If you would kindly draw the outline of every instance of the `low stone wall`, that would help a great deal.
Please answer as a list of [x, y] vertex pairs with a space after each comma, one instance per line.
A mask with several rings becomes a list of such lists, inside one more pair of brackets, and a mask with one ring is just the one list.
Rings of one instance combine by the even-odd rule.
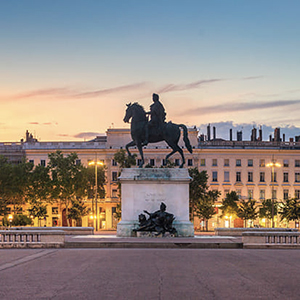
[[0, 248], [59, 248], [64, 247], [65, 241], [65, 232], [58, 230], [47, 231], [43, 230], [0, 230]]
[[62, 231], [67, 235], [93, 235], [94, 233], [94, 228], [92, 227], [12, 227], [10, 228], [6, 228], [9, 230], [23, 230], [28, 231], [35, 230], [46, 231], [50, 231], [57, 230]]
[[298, 229], [292, 228], [215, 228], [215, 235], [220, 236], [243, 236], [241, 235], [245, 232], [298, 232]]
[[288, 248], [288, 249], [293, 248], [300, 248], [300, 232], [282, 232], [284, 231], [276, 232], [259, 232], [244, 232], [242, 235], [243, 248], [279, 248], [283, 249]]

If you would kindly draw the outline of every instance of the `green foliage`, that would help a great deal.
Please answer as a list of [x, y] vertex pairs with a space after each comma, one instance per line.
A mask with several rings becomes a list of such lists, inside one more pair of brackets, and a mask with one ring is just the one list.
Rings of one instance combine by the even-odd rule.
[[116, 208], [116, 213], [115, 211], [114, 216], [119, 222], [121, 218], [121, 203], [117, 203]]
[[208, 188], [207, 182], [208, 178], [207, 172], [205, 171], [199, 172], [198, 168], [196, 167], [188, 169], [189, 175], [192, 179], [189, 185], [189, 197], [190, 213], [190, 217], [192, 221], [194, 218], [195, 211], [197, 207], [200, 200], [200, 199], [204, 199], [205, 194], [206, 195]]
[[292, 198], [294, 199], [289, 199], [284, 202], [281, 203], [281, 208], [279, 212], [279, 213], [281, 216], [281, 220], [285, 219], [289, 222], [290, 221], [294, 221], [296, 222], [300, 217], [300, 200], [298, 199]]
[[23, 226], [32, 225], [32, 219], [29, 217], [25, 215], [21, 214], [16, 214], [12, 216], [14, 217], [13, 218], [11, 224], [10, 223], [7, 216], [8, 215], [4, 216], [3, 221], [2, 221], [4, 226]]
[[77, 165], [76, 161], [78, 157], [76, 153], [72, 153], [64, 157], [62, 151], [57, 151], [48, 155], [49, 159], [48, 168], [49, 166], [50, 175], [52, 180], [51, 185], [52, 198], [57, 199], [61, 199], [62, 201], [66, 201], [72, 197], [79, 196], [83, 193], [82, 181], [83, 177], [81, 173], [82, 169], [82, 165]]
[[154, 168], [154, 166], [153, 166], [148, 163], [148, 164], [145, 165], [144, 168]]
[[167, 158], [166, 164], [164, 167], [162, 164], [161, 168], [175, 168], [176, 167], [175, 163], [172, 162], [168, 159]]
[[131, 168], [131, 166], [135, 166], [136, 164], [136, 159], [137, 155], [135, 154], [131, 155], [133, 156], [128, 156], [125, 150], [123, 149], [119, 149], [114, 155], [114, 159], [118, 164], [121, 169], [124, 168]]
[[0, 216], [4, 216], [4, 215], [8, 214], [9, 210], [7, 204], [8, 206], [8, 203], [2, 199], [0, 197]]
[[[262, 206], [259, 210], [259, 218], [265, 218], [269, 220], [273, 219], [272, 218], [272, 201], [271, 199], [267, 199], [262, 201]], [[275, 199], [274, 201], [274, 216], [276, 216], [278, 212], [278, 203]]]
[[[49, 162], [48, 166], [50, 174], [51, 180], [51, 199], [60, 199], [60, 201], [66, 205], [66, 212], [68, 216], [68, 207], [71, 200], [77, 197], [81, 197], [85, 195], [87, 190], [86, 187], [87, 180], [86, 179], [84, 168], [81, 164], [75, 164], [78, 157], [76, 153], [72, 153], [64, 157], [62, 151], [58, 151], [48, 154]], [[69, 220], [68, 223], [69, 226]]]
[[72, 199], [72, 207], [69, 209], [68, 218], [72, 219], [76, 221], [76, 225], [80, 221], [82, 217], [86, 216], [88, 214], [88, 210], [83, 201], [79, 199]]
[[37, 200], [32, 200], [31, 203], [31, 208], [28, 209], [28, 214], [34, 218], [38, 218], [39, 224], [39, 226], [41, 226], [40, 222], [43, 218], [48, 217], [47, 212], [47, 204], [43, 204], [41, 201]]
[[218, 191], [208, 191], [207, 194], [203, 195], [195, 204], [195, 215], [197, 215], [200, 219], [204, 219], [206, 226], [206, 231], [208, 231], [208, 221], [215, 213], [216, 215], [215, 203], [217, 200], [220, 194]]
[[26, 162], [26, 159], [22, 160], [19, 164], [15, 164], [9, 163], [2, 155], [0, 158], [0, 199], [1, 203], [0, 207], [4, 208], [4, 209], [1, 209], [1, 214], [5, 213], [5, 209], [5, 207], [9, 204], [19, 205], [24, 203], [27, 190], [30, 173], [33, 167], [31, 163]]
[[[96, 174], [95, 167], [93, 166], [88, 166], [87, 168], [83, 168], [84, 181], [84, 185], [86, 188], [86, 195], [89, 199], [95, 197], [95, 187], [96, 177], [95, 179]], [[105, 188], [104, 186], [106, 181], [105, 170], [105, 166], [97, 166], [97, 198], [105, 198]]]
[[[118, 164], [121, 169], [126, 168], [131, 168], [131, 166], [135, 166], [136, 164], [136, 159], [137, 155], [135, 154], [131, 155], [133, 156], [128, 156], [125, 150], [123, 149], [119, 149], [114, 155], [114, 159]], [[116, 209], [115, 217], [119, 220], [121, 219], [121, 203], [118, 203]], [[118, 183], [118, 187], [120, 202], [121, 200], [121, 185], [119, 181]], [[119, 174], [117, 175], [120, 175], [120, 171]]]
[[32, 171], [29, 176], [27, 191], [26, 196], [26, 200], [35, 204], [39, 201], [51, 202], [51, 194], [52, 190], [51, 179], [49, 173], [49, 168], [41, 165], [37, 165]]
[[195, 215], [206, 220], [206, 228], [207, 230], [208, 221], [215, 213], [214, 203], [218, 198], [220, 194], [218, 191], [209, 191], [207, 183], [208, 177], [207, 172], [203, 171], [199, 172], [198, 167], [188, 168], [189, 174], [192, 179], [189, 186], [190, 203], [190, 219], [193, 220]]
[[222, 204], [220, 208], [222, 212], [221, 217], [222, 218], [226, 216], [232, 216], [234, 219], [237, 215], [238, 211], [238, 204], [239, 200], [238, 196], [234, 190], [226, 195], [225, 199], [223, 199]]
[[238, 217], [244, 220], [245, 224], [245, 228], [246, 226], [246, 221], [249, 220], [254, 220], [257, 218], [258, 214], [258, 212], [256, 212], [256, 206], [255, 208], [256, 202], [257, 201], [250, 199], [246, 201], [244, 200], [241, 201], [238, 207], [237, 214]]

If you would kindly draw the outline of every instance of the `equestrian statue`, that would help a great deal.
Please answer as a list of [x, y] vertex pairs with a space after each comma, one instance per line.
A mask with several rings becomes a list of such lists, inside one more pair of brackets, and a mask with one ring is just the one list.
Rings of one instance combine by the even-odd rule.
[[[177, 145], [180, 137], [180, 127], [183, 131], [183, 139], [186, 147], [189, 152], [192, 153], [192, 147], [188, 138], [188, 134], [187, 127], [183, 124], [175, 124], [171, 122], [166, 122], [165, 119], [166, 115], [165, 110], [162, 104], [159, 100], [159, 95], [153, 93], [153, 103], [150, 107], [150, 111], [146, 113], [142, 106], [137, 103], [127, 104], [126, 114], [123, 121], [127, 123], [131, 120], [131, 133], [132, 141], [125, 146], [129, 156], [131, 156], [129, 149], [129, 147], [137, 146], [141, 157], [141, 161], [138, 167], [142, 168], [144, 164], [143, 146], [147, 145], [149, 143], [156, 143], [164, 140], [173, 151], [166, 156], [166, 160], [172, 155], [178, 151], [182, 157], [182, 161], [180, 168], [184, 167], [185, 161], [183, 150]], [[147, 115], [150, 115], [151, 118], [149, 122]]]

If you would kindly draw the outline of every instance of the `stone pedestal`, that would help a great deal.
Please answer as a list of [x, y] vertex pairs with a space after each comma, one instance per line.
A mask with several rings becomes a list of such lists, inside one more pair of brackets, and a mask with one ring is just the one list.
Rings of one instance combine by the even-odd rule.
[[189, 186], [190, 178], [187, 169], [163, 168], [131, 168], [127, 169], [123, 169], [119, 178], [121, 184], [122, 206], [122, 219], [117, 226], [117, 237], [128, 237], [135, 236], [133, 229], [138, 228], [138, 216], [145, 210], [152, 212], [159, 210], [162, 201], [167, 205], [166, 211], [176, 216], [173, 225], [177, 231], [179, 236], [186, 237], [190, 237], [194, 236], [194, 229], [193, 225], [189, 220]]

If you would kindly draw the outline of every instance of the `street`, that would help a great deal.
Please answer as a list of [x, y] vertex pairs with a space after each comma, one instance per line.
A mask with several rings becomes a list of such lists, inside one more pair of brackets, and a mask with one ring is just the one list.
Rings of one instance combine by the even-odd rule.
[[0, 299], [187, 299], [299, 299], [300, 250], [257, 250], [235, 249], [52, 249], [26, 250], [8, 249], [0, 251], [0, 280], [1, 284]]

